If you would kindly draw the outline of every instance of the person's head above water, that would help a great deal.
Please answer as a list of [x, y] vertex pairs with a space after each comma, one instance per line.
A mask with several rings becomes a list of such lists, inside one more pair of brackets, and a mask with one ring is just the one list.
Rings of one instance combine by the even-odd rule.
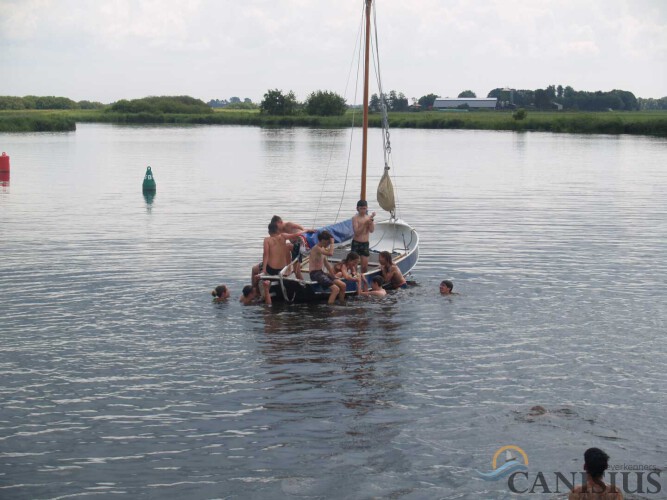
[[382, 277], [378, 276], [374, 276], [371, 281], [371, 285], [373, 289], [381, 289], [383, 284], [383, 282]]
[[246, 297], [250, 296], [254, 289], [253, 286], [249, 285], [247, 285], [242, 289], [242, 293], [244, 297]]
[[453, 285], [452, 281], [447, 280], [443, 280], [440, 284], [439, 289], [440, 289], [440, 293], [446, 295], [452, 293], [453, 289]]
[[230, 293], [226, 285], [219, 285], [211, 292], [213, 296], [214, 297], [218, 299], [225, 299], [229, 297]]
[[601, 479], [605, 471], [608, 467], [609, 456], [605, 452], [598, 448], [588, 448], [584, 454], [584, 468], [589, 475], [594, 479]]
[[271, 235], [277, 234], [279, 231], [278, 224], [275, 222], [271, 222], [268, 226], [268, 233]]

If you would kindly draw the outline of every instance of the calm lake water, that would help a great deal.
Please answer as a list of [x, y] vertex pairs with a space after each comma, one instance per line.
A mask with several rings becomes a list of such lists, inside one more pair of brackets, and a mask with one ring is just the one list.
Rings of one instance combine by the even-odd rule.
[[[667, 359], [667, 139], [471, 131], [397, 130], [392, 135], [399, 215], [420, 231], [422, 257], [412, 276], [418, 285], [379, 301], [352, 300], [345, 306], [240, 307], [236, 299], [261, 255], [262, 238], [272, 214], [314, 226], [353, 215], [358, 193], [358, 130], [346, 182], [350, 130], [266, 129], [247, 127], [130, 127], [90, 124], [63, 134], [0, 134], [0, 149], [11, 155], [11, 183], [0, 187], [0, 499], [38, 499], [80, 497], [177, 498], [509, 498], [507, 481], [482, 481], [476, 471], [491, 472], [494, 452], [506, 444], [519, 446], [528, 454], [531, 483], [538, 471], [580, 471], [584, 449], [598, 445], [611, 455], [611, 464], [647, 464], [666, 469]], [[369, 191], [373, 194], [382, 170], [379, 131], [371, 130]], [[145, 200], [140, 187], [148, 164], [157, 180], [157, 197]], [[212, 304], [210, 290], [223, 282], [234, 290], [229, 304]], [[453, 279], [458, 296], [442, 298], [436, 286], [444, 278]], [[667, 482], [662, 477], [662, 492], [645, 498], [666, 498]], [[543, 405], [546, 415], [530, 415], [534, 405]]]

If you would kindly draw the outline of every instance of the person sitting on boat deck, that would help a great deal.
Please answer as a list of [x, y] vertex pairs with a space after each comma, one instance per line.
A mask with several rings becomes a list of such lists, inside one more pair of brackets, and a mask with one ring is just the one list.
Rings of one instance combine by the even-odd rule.
[[[382, 277], [378, 276], [374, 276], [371, 281], [371, 290], [367, 290], [366, 280], [360, 274], [358, 278], [357, 294], [363, 296], [373, 296], [382, 297], [387, 295], [386, 291], [383, 287], [383, 282]], [[362, 287], [362, 284], [366, 286]]]
[[[324, 288], [330, 288], [331, 292], [328, 301], [329, 304], [333, 304], [338, 296], [341, 302], [344, 303], [345, 297], [346, 286], [344, 282], [335, 276], [333, 268], [326, 258], [332, 256], [334, 251], [334, 244], [333, 235], [325, 230], [318, 234], [318, 244], [311, 249], [309, 264], [309, 272], [311, 279], [317, 282]], [[330, 275], [322, 270], [326, 267]]]
[[341, 278], [345, 280], [356, 281], [357, 270], [360, 260], [360, 256], [356, 253], [351, 251], [347, 255], [343, 260], [333, 265], [333, 267], [336, 278]]
[[264, 292], [264, 296], [263, 299], [257, 287], [250, 285], [246, 285], [242, 290], [242, 294], [239, 299], [242, 305], [249, 305], [258, 304], [263, 302], [268, 305], [272, 305], [272, 301], [269, 290], [270, 286], [270, 282], [267, 280], [263, 280], [262, 284]]
[[374, 232], [375, 226], [374, 222], [375, 212], [368, 216], [368, 204], [366, 200], [359, 200], [357, 203], [357, 214], [352, 219], [354, 234], [350, 249], [360, 256], [361, 264], [361, 272], [364, 273], [368, 271], [368, 259], [370, 255], [369, 244], [369, 237], [370, 233]]
[[284, 236], [279, 232], [277, 223], [270, 223], [268, 226], [269, 236], [264, 239], [264, 247], [262, 268], [267, 275], [278, 275], [284, 267], [290, 263], [288, 250]]
[[402, 273], [396, 264], [393, 264], [391, 253], [387, 251], [382, 251], [379, 255], [379, 260], [382, 277], [384, 282], [388, 284], [390, 289], [407, 288], [407, 283]]
[[444, 280], [440, 283], [439, 288], [441, 295], [449, 295], [453, 294], [453, 282], [449, 280]]
[[568, 496], [569, 500], [623, 500], [623, 495], [615, 485], [606, 485], [602, 479], [604, 472], [608, 467], [608, 461], [609, 457], [605, 452], [598, 448], [588, 448], [584, 454], [584, 469], [586, 472], [586, 483], [575, 487]]
[[213, 302], [223, 302], [227, 300], [230, 296], [230, 292], [226, 285], [219, 285], [211, 292], [213, 296]]

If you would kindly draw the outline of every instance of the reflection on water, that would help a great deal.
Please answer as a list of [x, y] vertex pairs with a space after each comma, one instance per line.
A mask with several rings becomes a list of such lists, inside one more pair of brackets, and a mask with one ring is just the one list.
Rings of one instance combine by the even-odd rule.
[[10, 171], [0, 171], [0, 187], [2, 192], [6, 193], [9, 191], [10, 177]]
[[[82, 124], [74, 134], [0, 134], [16, 163], [11, 186], [1, 185], [0, 340], [0, 498], [49, 498], [121, 493], [132, 498], [323, 497], [500, 498], [507, 494], [506, 485], [476, 480], [474, 470], [487, 470], [495, 449], [507, 444], [520, 445], [530, 457], [531, 470], [581, 470], [581, 452], [590, 445], [604, 448], [616, 463], [662, 463], [666, 346], [664, 285], [667, 280], [667, 173], [663, 166], [667, 141], [658, 139], [499, 132], [401, 130], [393, 132], [394, 179], [399, 191], [399, 215], [417, 228], [422, 241], [414, 286], [377, 301], [353, 299], [344, 306], [309, 305], [240, 307], [237, 299], [262, 251], [262, 238], [273, 213], [309, 226], [334, 220], [342, 200], [341, 217], [353, 215], [358, 195], [357, 149], [347, 170], [349, 130], [262, 129], [249, 127], [126, 127]], [[160, 172], [160, 198], [137, 198], [137, 181], [148, 163]], [[382, 174], [379, 131], [370, 132], [370, 187]], [[210, 289], [223, 282], [232, 289], [232, 300], [211, 304]], [[443, 278], [453, 279], [458, 296], [441, 297], [437, 286]]]

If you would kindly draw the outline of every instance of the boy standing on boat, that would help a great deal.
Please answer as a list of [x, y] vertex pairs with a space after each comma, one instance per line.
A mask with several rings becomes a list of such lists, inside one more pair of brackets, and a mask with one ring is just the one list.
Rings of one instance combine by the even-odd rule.
[[368, 216], [368, 204], [366, 200], [359, 200], [357, 203], [357, 213], [352, 219], [354, 233], [354, 237], [351, 246], [351, 250], [359, 255], [361, 260], [361, 270], [362, 274], [368, 271], [368, 259], [370, 254], [369, 247], [369, 239], [370, 233], [374, 232], [375, 226], [374, 222], [375, 212]]
[[279, 232], [277, 223], [273, 222], [268, 225], [269, 236], [264, 239], [263, 263], [262, 268], [267, 275], [278, 275], [283, 268], [289, 264], [289, 255], [284, 236]]
[[296, 260], [294, 267], [294, 272], [297, 279], [302, 280], [301, 265], [303, 254], [308, 252], [302, 239], [302, 234], [308, 232], [315, 232], [315, 229], [306, 229], [300, 224], [293, 222], [284, 222], [280, 216], [274, 215], [271, 220], [272, 223], [276, 222], [278, 229], [290, 243], [291, 247], [291, 259], [292, 261]]
[[[318, 244], [312, 248], [310, 253], [309, 270], [310, 278], [318, 282], [323, 288], [330, 288], [331, 292], [328, 300], [328, 304], [333, 304], [337, 296], [343, 304], [345, 297], [346, 286], [344, 282], [337, 278], [331, 278], [335, 275], [333, 268], [326, 257], [334, 255], [334, 241], [332, 235], [326, 230], [318, 234]], [[324, 266], [330, 274], [324, 273]]]

